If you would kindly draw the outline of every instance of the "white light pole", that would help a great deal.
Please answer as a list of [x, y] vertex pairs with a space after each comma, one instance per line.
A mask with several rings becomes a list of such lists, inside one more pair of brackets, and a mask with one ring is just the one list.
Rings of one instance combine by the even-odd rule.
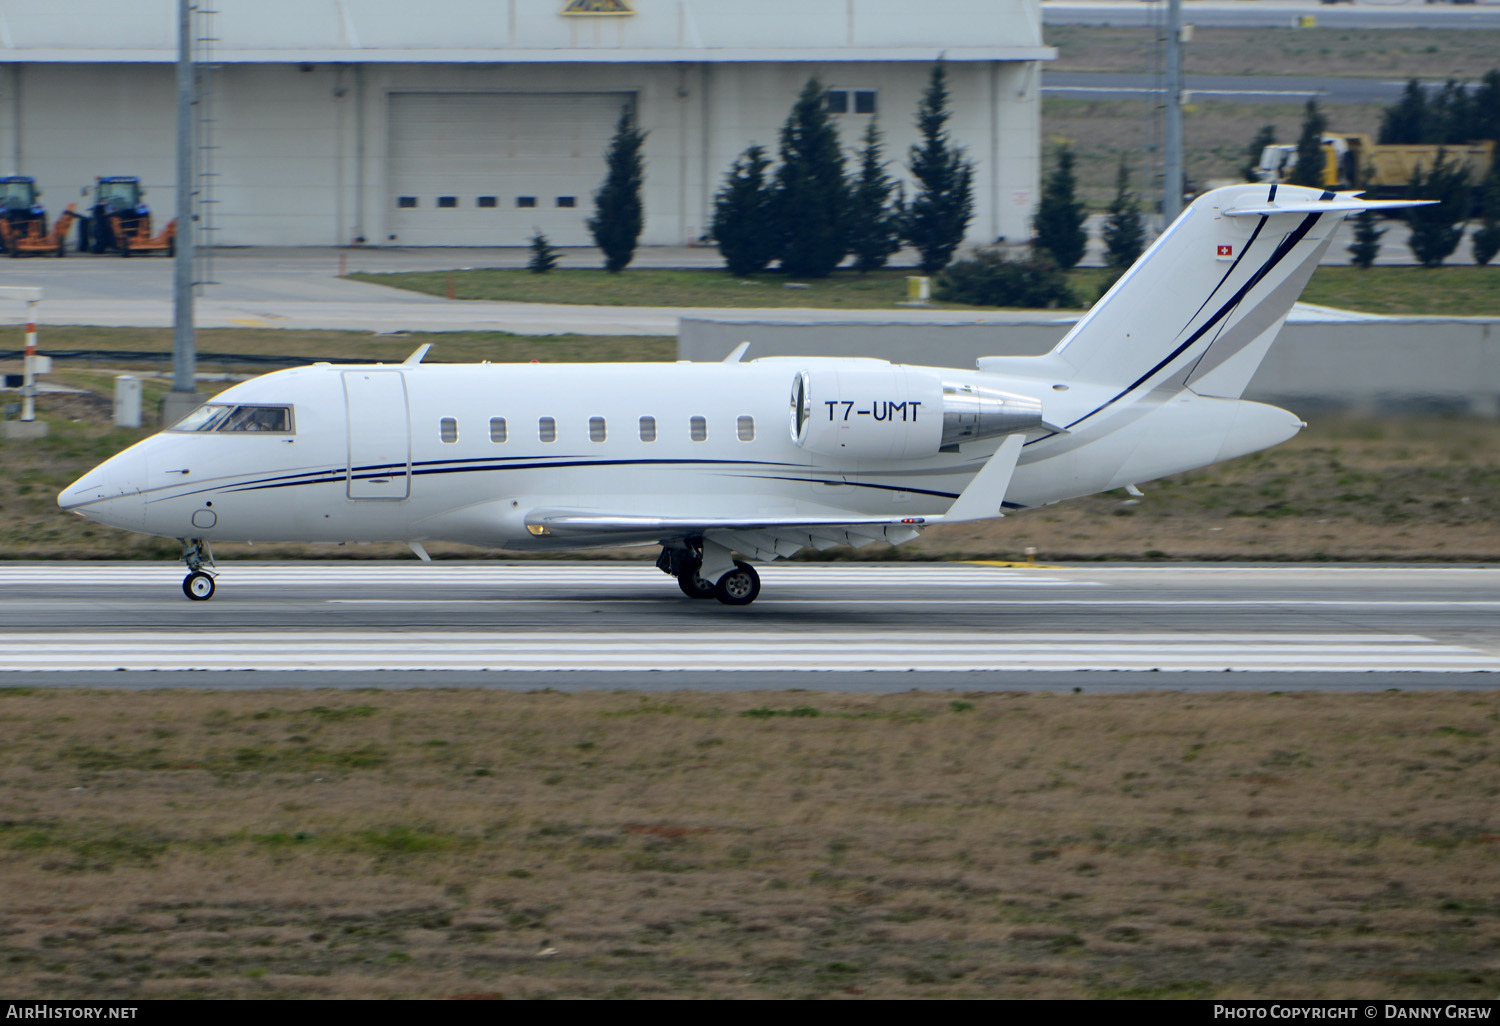
[[163, 401], [162, 418], [165, 424], [174, 423], [200, 404], [202, 398], [195, 388], [195, 333], [193, 304], [194, 246], [196, 239], [194, 156], [194, 105], [196, 101], [196, 70], [192, 57], [192, 17], [194, 6], [191, 0], [178, 0], [178, 23], [176, 177], [177, 232], [175, 236], [173, 386]]

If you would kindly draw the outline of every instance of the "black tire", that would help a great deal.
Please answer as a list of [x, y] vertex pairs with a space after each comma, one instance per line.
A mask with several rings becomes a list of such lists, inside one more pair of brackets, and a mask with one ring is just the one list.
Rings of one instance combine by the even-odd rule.
[[743, 561], [736, 561], [735, 568], [722, 576], [716, 584], [716, 598], [723, 604], [734, 606], [745, 606], [751, 604], [758, 596], [761, 586], [758, 574], [753, 567]]
[[680, 589], [688, 598], [703, 600], [717, 597], [716, 585], [694, 574], [678, 576], [677, 580]]
[[196, 601], [207, 601], [213, 597], [215, 590], [215, 584], [212, 576], [202, 571], [194, 571], [184, 578], [182, 586], [184, 594], [190, 599]]

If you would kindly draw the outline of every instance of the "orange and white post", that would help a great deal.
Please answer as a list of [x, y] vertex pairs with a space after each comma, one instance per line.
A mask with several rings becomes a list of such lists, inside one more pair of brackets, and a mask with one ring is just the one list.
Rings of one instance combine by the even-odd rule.
[[0, 287], [0, 299], [26, 301], [27, 307], [22, 397], [23, 401], [21, 421], [26, 422], [35, 421], [36, 374], [41, 372], [43, 366], [36, 353], [37, 330], [36, 325], [38, 308], [42, 297], [42, 289], [38, 287]]

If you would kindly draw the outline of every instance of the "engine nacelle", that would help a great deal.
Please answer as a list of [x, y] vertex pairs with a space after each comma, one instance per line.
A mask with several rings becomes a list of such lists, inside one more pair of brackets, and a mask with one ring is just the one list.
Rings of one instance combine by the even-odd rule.
[[792, 382], [790, 421], [791, 436], [799, 446], [817, 454], [872, 460], [900, 460], [933, 456], [947, 446], [1042, 428], [1041, 401], [976, 385], [945, 382], [939, 372], [898, 365], [823, 368], [799, 373]]

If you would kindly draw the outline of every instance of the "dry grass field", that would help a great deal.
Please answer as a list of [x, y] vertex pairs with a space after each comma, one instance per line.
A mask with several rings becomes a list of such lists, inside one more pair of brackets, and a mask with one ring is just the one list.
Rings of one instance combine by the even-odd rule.
[[0, 963], [12, 997], [1198, 997], [1492, 998], [1500, 989], [1500, 885], [1496, 882], [1499, 703], [1476, 694], [835, 695], [788, 692], [734, 695], [443, 691], [135, 693], [5, 689], [0, 702]]
[[[1500, 32], [1438, 29], [1397, 30], [1381, 29], [1227, 27], [1198, 25], [1183, 52], [1184, 73], [1210, 75], [1367, 77], [1403, 80], [1411, 77], [1439, 81], [1453, 77], [1465, 82], [1477, 79], [1500, 63]], [[1051, 25], [1045, 31], [1046, 44], [1057, 48], [1060, 56], [1047, 67], [1060, 71], [1151, 72], [1157, 68], [1156, 30], [1146, 28]], [[1185, 22], [1193, 21], [1191, 4], [1184, 11]]]
[[[1243, 76], [1336, 77], [1473, 81], [1500, 64], [1500, 33], [1435, 30], [1272, 29], [1199, 26], [1183, 52], [1184, 72], [1190, 75]], [[1148, 148], [1160, 145], [1159, 111], [1153, 101], [1077, 99], [1050, 97], [1043, 102], [1043, 143], [1071, 142], [1076, 152], [1080, 195], [1093, 209], [1104, 209], [1113, 195], [1115, 169], [1122, 153], [1139, 172], [1155, 158]], [[1191, 101], [1183, 114], [1186, 176], [1199, 192], [1225, 179], [1236, 180], [1248, 145], [1262, 125], [1275, 125], [1279, 141], [1295, 142], [1303, 119], [1302, 101], [1277, 104]], [[1154, 29], [1087, 26], [1048, 26], [1045, 41], [1060, 52], [1047, 69], [1059, 72], [1153, 72], [1159, 60]], [[1321, 104], [1332, 130], [1373, 133], [1379, 127], [1381, 105]], [[1138, 177], [1135, 191], [1155, 199], [1155, 186]]]
[[[1159, 170], [1160, 114], [1154, 102], [1137, 99], [1070, 98], [1053, 96], [1044, 98], [1042, 106], [1042, 142], [1045, 150], [1043, 174], [1051, 173], [1059, 143], [1074, 149], [1079, 198], [1095, 211], [1105, 211], [1115, 194], [1117, 167], [1122, 154], [1134, 171], [1133, 192], [1143, 199], [1142, 208], [1158, 201], [1158, 186], [1148, 181], [1143, 171], [1154, 165]], [[1209, 100], [1189, 102], [1183, 114], [1184, 170], [1194, 192], [1244, 180], [1239, 170], [1247, 161], [1247, 148], [1263, 125], [1274, 125], [1278, 141], [1296, 142], [1305, 109], [1300, 103], [1237, 103]], [[1341, 104], [1324, 108], [1333, 130], [1370, 133], [1378, 129], [1381, 108], [1375, 105]]]

